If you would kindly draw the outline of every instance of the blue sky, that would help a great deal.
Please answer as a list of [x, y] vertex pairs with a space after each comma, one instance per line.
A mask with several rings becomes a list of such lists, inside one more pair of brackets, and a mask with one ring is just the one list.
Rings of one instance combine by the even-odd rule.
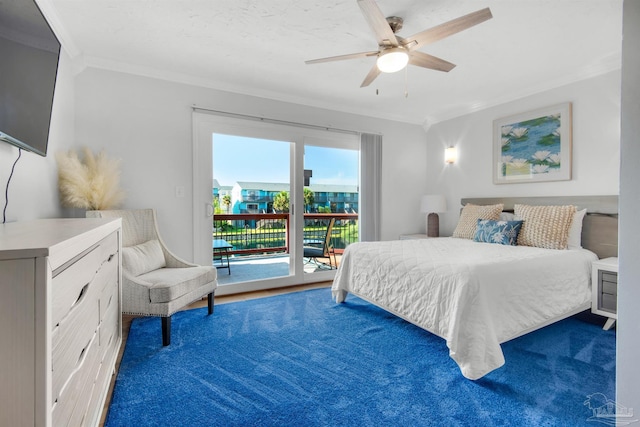
[[[217, 179], [220, 185], [231, 186], [237, 181], [289, 182], [289, 142], [283, 142], [215, 134], [213, 140], [213, 177]], [[310, 184], [334, 184], [357, 185], [358, 181], [358, 151], [312, 146], [306, 146], [305, 151], [305, 169], [310, 169], [314, 172]]]

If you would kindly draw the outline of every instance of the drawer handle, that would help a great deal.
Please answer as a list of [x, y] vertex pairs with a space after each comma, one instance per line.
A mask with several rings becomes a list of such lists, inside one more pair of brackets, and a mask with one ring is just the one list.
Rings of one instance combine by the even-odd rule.
[[76, 366], [78, 366], [82, 364], [84, 359], [86, 356], [86, 351], [89, 346], [91, 342], [91, 340], [89, 340], [89, 341], [85, 347], [84, 347], [80, 353]]
[[81, 290], [74, 305], [77, 305], [83, 298], [85, 296], [89, 286], [89, 283], [87, 283]]

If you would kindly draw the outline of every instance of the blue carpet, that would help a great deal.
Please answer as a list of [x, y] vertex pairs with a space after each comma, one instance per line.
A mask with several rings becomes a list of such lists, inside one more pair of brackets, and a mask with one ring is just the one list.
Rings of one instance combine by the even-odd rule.
[[593, 414], [584, 403], [588, 395], [598, 392], [615, 400], [615, 331], [603, 331], [599, 326], [573, 318], [568, 319], [504, 344], [506, 365], [475, 382], [465, 379], [453, 361], [443, 340], [353, 296], [339, 306], [330, 299], [330, 289], [319, 289], [279, 296], [216, 306], [214, 315], [207, 317], [205, 308], [174, 314], [171, 346], [161, 347], [160, 322], [159, 318], [138, 318], [133, 321], [120, 368], [106, 422], [106, 426], [322, 426], [557, 426], [594, 425], [586, 420]]

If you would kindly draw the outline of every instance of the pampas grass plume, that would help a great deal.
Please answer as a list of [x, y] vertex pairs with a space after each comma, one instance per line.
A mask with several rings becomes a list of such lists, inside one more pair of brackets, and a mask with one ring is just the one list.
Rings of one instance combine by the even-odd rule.
[[58, 166], [58, 175], [60, 195], [63, 206], [91, 210], [102, 210], [116, 208], [124, 199], [124, 192], [119, 188], [120, 172], [120, 161], [108, 158], [102, 150], [96, 157], [86, 146], [83, 150], [83, 159], [80, 158], [76, 151], [72, 150], [57, 153], [56, 158]]

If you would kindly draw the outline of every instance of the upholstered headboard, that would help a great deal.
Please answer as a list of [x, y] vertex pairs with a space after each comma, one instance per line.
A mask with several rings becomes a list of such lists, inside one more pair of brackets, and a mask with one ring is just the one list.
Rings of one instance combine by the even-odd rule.
[[602, 258], [617, 256], [618, 250], [618, 196], [553, 196], [549, 197], [516, 197], [494, 198], [462, 198], [462, 205], [469, 203], [480, 205], [503, 203], [505, 211], [513, 211], [515, 204], [542, 205], [574, 205], [579, 209], [587, 208], [587, 214], [584, 218], [582, 232], [582, 246], [592, 251]]

